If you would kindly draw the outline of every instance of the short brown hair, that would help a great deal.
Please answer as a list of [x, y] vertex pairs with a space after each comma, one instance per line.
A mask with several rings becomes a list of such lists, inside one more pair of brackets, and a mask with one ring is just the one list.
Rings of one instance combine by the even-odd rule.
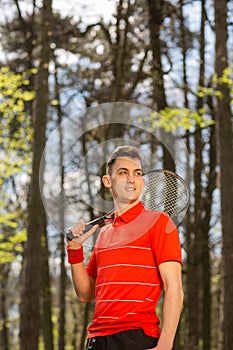
[[117, 158], [121, 157], [125, 157], [136, 158], [140, 160], [141, 163], [141, 159], [140, 154], [137, 148], [133, 146], [127, 145], [123, 145], [125, 146], [120, 146], [115, 149], [110, 156], [106, 164], [106, 170], [107, 174], [111, 174], [111, 170], [114, 163]]

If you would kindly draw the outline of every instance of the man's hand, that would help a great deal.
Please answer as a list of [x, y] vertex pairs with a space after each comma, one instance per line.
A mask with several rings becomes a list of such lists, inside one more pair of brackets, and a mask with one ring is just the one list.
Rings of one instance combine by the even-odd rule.
[[95, 225], [88, 231], [84, 233], [83, 233], [85, 229], [86, 225], [84, 220], [80, 220], [69, 229], [72, 233], [74, 237], [71, 241], [67, 239], [67, 244], [70, 248], [75, 249], [79, 249], [86, 240], [96, 231], [99, 226], [100, 225]]

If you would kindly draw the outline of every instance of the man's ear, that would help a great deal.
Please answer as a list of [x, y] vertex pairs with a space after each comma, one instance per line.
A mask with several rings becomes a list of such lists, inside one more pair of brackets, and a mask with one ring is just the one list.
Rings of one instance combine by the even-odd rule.
[[103, 183], [105, 187], [110, 188], [111, 188], [111, 180], [109, 175], [104, 175], [102, 178]]

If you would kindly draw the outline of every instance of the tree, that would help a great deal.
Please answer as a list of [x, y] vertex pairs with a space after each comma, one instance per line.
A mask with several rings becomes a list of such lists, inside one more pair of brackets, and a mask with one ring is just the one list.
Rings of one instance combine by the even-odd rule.
[[[0, 330], [1, 348], [5, 350], [9, 350], [13, 345], [11, 334], [9, 332], [9, 323], [13, 323], [10, 314], [13, 308], [18, 307], [13, 300], [12, 304], [12, 278], [11, 269], [13, 263], [20, 263], [23, 255], [23, 245], [26, 239], [26, 231], [24, 228], [27, 217], [25, 214], [26, 198], [25, 194], [27, 187], [23, 185], [22, 175], [29, 177], [31, 166], [31, 150], [33, 135], [31, 123], [31, 118], [26, 111], [26, 104], [34, 98], [34, 92], [28, 89], [30, 76], [32, 75], [31, 70], [22, 74], [16, 74], [7, 67], [0, 68], [0, 118], [1, 122], [0, 135], [1, 144], [0, 149], [0, 163], [1, 173], [0, 177], [1, 193], [0, 200], [1, 204], [0, 215], [0, 291], [0, 317], [2, 321], [2, 326]], [[20, 187], [23, 191], [19, 192]]]
[[42, 252], [41, 245], [41, 241], [42, 233], [46, 231], [46, 225], [45, 214], [40, 193], [39, 178], [39, 172], [40, 162], [45, 145], [46, 137], [47, 106], [48, 102], [48, 72], [50, 57], [50, 43], [52, 3], [51, 0], [44, 0], [41, 15], [41, 22], [39, 27], [40, 35], [40, 46], [39, 65], [38, 72], [35, 104], [33, 109], [35, 122], [34, 127], [35, 132], [34, 136], [32, 172], [29, 200], [28, 232], [27, 243], [25, 249], [24, 262], [22, 300], [21, 307], [20, 347], [21, 350], [37, 349], [38, 345], [40, 328], [40, 315], [41, 265], [42, 261], [41, 256]]
[[[97, 151], [103, 141], [126, 137], [143, 145], [143, 149], [155, 154], [159, 164], [172, 167], [169, 161], [164, 162], [162, 146], [150, 135], [159, 127], [186, 139], [190, 156], [188, 160], [179, 153], [175, 163], [184, 167], [188, 176], [191, 172], [190, 168], [195, 164], [194, 179], [191, 183], [191, 198], [190, 209], [180, 226], [184, 255], [183, 271], [186, 298], [179, 330], [174, 350], [220, 348], [217, 342], [221, 321], [218, 303], [221, 297], [224, 302], [224, 340], [228, 337], [231, 321], [229, 311], [231, 307], [230, 294], [233, 290], [226, 285], [231, 282], [231, 240], [229, 234], [230, 219], [223, 216], [232, 209], [226, 195], [232, 196], [230, 188], [232, 153], [231, 137], [232, 117], [229, 110], [232, 82], [228, 75], [233, 73], [228, 67], [226, 47], [222, 44], [231, 28], [226, 26], [226, 10], [229, 19], [231, 8], [226, 0], [216, 2], [216, 65], [217, 75], [214, 74], [214, 27], [212, 23], [213, 5], [211, 1], [117, 0], [114, 15], [107, 19], [95, 19], [92, 23], [84, 17], [64, 16], [58, 12], [52, 15], [53, 26], [45, 42], [44, 51], [49, 40], [54, 53], [40, 70], [46, 69], [46, 65], [50, 64], [51, 70], [44, 80], [49, 80], [49, 98], [56, 100], [49, 105], [49, 121], [47, 125], [47, 134], [69, 115], [75, 116], [82, 131], [82, 121], [77, 111], [106, 102], [117, 101], [134, 102], [157, 109], [148, 122], [142, 118], [141, 130], [124, 124], [124, 113], [119, 113], [122, 123], [103, 126], [84, 133], [69, 155], [78, 164], [68, 164], [66, 153], [63, 170], [64, 177], [61, 181], [61, 188], [68, 191], [63, 183], [72, 171], [73, 165], [78, 166], [93, 147]], [[27, 185], [18, 188], [18, 176], [31, 172], [32, 145], [33, 133], [31, 116], [32, 100], [24, 102], [25, 118], [17, 109], [14, 115], [8, 114], [10, 106], [3, 106], [0, 98], [1, 138], [0, 152], [1, 183], [0, 236], [0, 272], [5, 278], [0, 281], [2, 302], [0, 306], [2, 317], [6, 325], [13, 306], [12, 299], [19, 300], [18, 294], [24, 285], [20, 272], [18, 277], [13, 269], [15, 259], [22, 260], [24, 242], [26, 238], [25, 223], [28, 213], [25, 203], [28, 192]], [[86, 334], [86, 324], [91, 317], [92, 305], [78, 305], [66, 274], [64, 236], [62, 232], [55, 238], [50, 224], [40, 219], [43, 236], [31, 227], [27, 246], [32, 246], [32, 239], [42, 238], [43, 253], [41, 257], [40, 271], [35, 269], [26, 247], [24, 273], [28, 262], [40, 278], [38, 295], [40, 303], [40, 312], [46, 332], [38, 324], [34, 324], [43, 334], [42, 347], [49, 349], [53, 347], [51, 316], [59, 315], [59, 322], [54, 323], [54, 331], [59, 333], [59, 346], [61, 350], [66, 346], [76, 348], [84, 345]], [[41, 1], [33, 1], [29, 11], [24, 11], [22, 5], [29, 5], [27, 0], [5, 0], [3, 5], [8, 4], [12, 5], [11, 17], [1, 16], [1, 42], [8, 66], [20, 73], [31, 67], [39, 67], [41, 51]], [[216, 185], [216, 158], [215, 134], [216, 130], [221, 151], [221, 174], [222, 198], [225, 208], [222, 213], [224, 228], [223, 264], [225, 277], [224, 294], [221, 295], [220, 279], [221, 255], [221, 227], [219, 223], [220, 202]], [[92, 192], [91, 183], [99, 165], [94, 161], [91, 169], [84, 168], [82, 181], [85, 197], [96, 201], [96, 192]], [[33, 106], [33, 125], [36, 130], [41, 115], [43, 121], [48, 97], [42, 98], [42, 92], [37, 85], [38, 97]], [[2, 328], [0, 337], [9, 348], [13, 347], [18, 341], [11, 330], [17, 328], [19, 321], [18, 314], [11, 328]], [[90, 208], [84, 199], [78, 203], [78, 215], [91, 219], [98, 214], [96, 209]], [[26, 72], [22, 92], [37, 83], [38, 79]], [[54, 200], [52, 204], [53, 213], [61, 218], [62, 231], [67, 219]], [[40, 151], [44, 142], [43, 130], [39, 136], [37, 130], [35, 154], [40, 159]], [[47, 243], [53, 249], [51, 257], [59, 258], [61, 268], [48, 270], [55, 260], [49, 258]], [[71, 188], [70, 200], [74, 199], [79, 187]], [[14, 277], [20, 286], [13, 293], [12, 282]], [[151, 122], [151, 133], [147, 133], [142, 129]], [[65, 151], [65, 131], [60, 140]], [[14, 107], [21, 104], [18, 94]], [[34, 250], [39, 259], [38, 244]], [[41, 214], [40, 201], [35, 201]], [[217, 112], [218, 116], [216, 129], [214, 123]], [[107, 198], [101, 188], [101, 198]], [[109, 151], [108, 144], [102, 152]], [[51, 295], [50, 282], [54, 287]], [[41, 112], [38, 111], [41, 98]], [[23, 292], [23, 306], [26, 299]], [[32, 303], [32, 295], [27, 302]], [[7, 114], [2, 117], [3, 110]], [[59, 161], [58, 155], [54, 163]], [[233, 59], [228, 55], [229, 62]]]
[[226, 350], [230, 350], [232, 346], [233, 340], [232, 323], [233, 325], [233, 302], [232, 298], [233, 292], [233, 272], [232, 268], [233, 260], [233, 241], [232, 228], [233, 206], [232, 197], [233, 199], [233, 135], [232, 114], [230, 106], [230, 91], [228, 83], [225, 78], [229, 69], [228, 64], [227, 41], [228, 43], [227, 20], [227, 8], [228, 0], [220, 1], [215, 0], [214, 4], [215, 12], [215, 27], [216, 37], [215, 50], [216, 54], [215, 63], [215, 67], [217, 79], [216, 84], [216, 89], [220, 95], [217, 99], [216, 103], [217, 117], [217, 132], [218, 138], [221, 178], [220, 188], [221, 194], [221, 214], [223, 245], [222, 251], [223, 269], [223, 275], [222, 279], [223, 287], [223, 325], [222, 329], [223, 337], [222, 349]]

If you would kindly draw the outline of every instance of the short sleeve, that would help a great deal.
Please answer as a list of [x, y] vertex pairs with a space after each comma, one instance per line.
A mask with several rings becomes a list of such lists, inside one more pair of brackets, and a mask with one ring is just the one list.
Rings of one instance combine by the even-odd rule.
[[95, 280], [97, 277], [97, 263], [96, 259], [95, 248], [91, 255], [88, 264], [87, 262], [86, 270], [89, 276], [94, 278]]
[[165, 214], [161, 214], [159, 219], [156, 223], [151, 231], [152, 237], [151, 241], [152, 249], [155, 259], [156, 263], [158, 266], [162, 263], [168, 261], [176, 261], [182, 263], [182, 256], [181, 247], [178, 230], [176, 226], [169, 216]]

